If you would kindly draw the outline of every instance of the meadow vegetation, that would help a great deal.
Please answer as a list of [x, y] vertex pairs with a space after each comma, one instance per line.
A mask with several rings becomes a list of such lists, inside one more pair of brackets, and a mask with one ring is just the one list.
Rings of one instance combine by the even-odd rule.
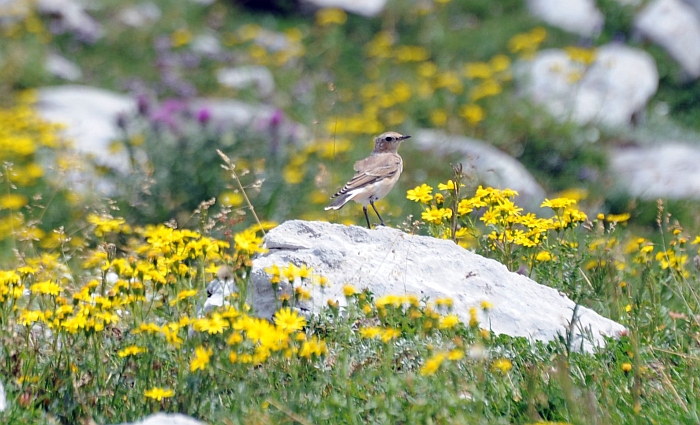
[[[564, 47], [583, 70], [595, 57], [595, 49], [574, 46], [572, 37], [538, 25], [518, 1], [440, 1], [390, 3], [380, 19], [365, 19], [327, 8], [310, 17], [256, 14], [220, 1], [207, 7], [191, 2], [158, 2], [164, 14], [151, 28], [127, 29], [108, 19], [125, 5], [109, 0], [94, 11], [105, 25], [106, 36], [93, 44], [49, 31], [50, 21], [31, 14], [2, 29], [6, 42], [0, 48], [0, 188], [0, 375], [10, 406], [0, 416], [5, 423], [114, 423], [136, 420], [155, 411], [181, 412], [212, 423], [496, 423], [541, 424], [694, 423], [700, 420], [699, 397], [700, 325], [698, 283], [700, 233], [697, 223], [678, 221], [660, 200], [646, 229], [633, 224], [638, 212], [608, 203], [597, 172], [605, 167], [599, 145], [588, 139], [589, 129], [556, 122], [514, 94], [513, 64], [546, 47]], [[424, 126], [485, 139], [522, 160], [555, 196], [544, 201], [539, 211], [524, 211], [514, 190], [484, 187], [450, 158], [432, 158], [405, 145], [406, 173], [380, 209], [389, 223], [410, 232], [448, 239], [561, 291], [575, 301], [625, 325], [628, 331], [590, 353], [581, 352], [567, 331], [549, 344], [494, 334], [476, 316], [495, 308], [487, 298], [472, 307], [462, 322], [449, 299], [422, 299], [413, 294], [376, 294], [345, 282], [334, 282], [303, 264], [279, 264], [267, 270], [272, 287], [291, 286], [291, 295], [281, 295], [273, 322], [257, 318], [246, 296], [253, 256], [265, 253], [262, 237], [278, 221], [293, 218], [359, 223], [362, 215], [350, 207], [331, 217], [321, 210], [333, 190], [349, 176], [340, 171], [369, 151], [371, 137], [387, 129], [414, 129]], [[111, 175], [117, 191], [111, 200], [99, 200], [61, 185], [82, 162], [67, 150], [58, 126], [44, 122], [34, 111], [35, 88], [58, 82], [34, 64], [52, 48], [72, 57], [85, 70], [85, 83], [141, 95], [139, 114], [123, 118], [131, 130], [113, 146], [133, 158], [131, 176]], [[274, 105], [278, 110], [263, 127], [231, 131], [211, 127], [206, 107], [192, 109], [188, 98], [215, 94]], [[220, 90], [212, 74], [223, 65], [264, 65], [274, 73], [277, 89], [262, 100], [254, 90]], [[303, 317], [294, 308], [315, 286], [342, 285], [348, 309], [329, 303], [317, 317]], [[205, 288], [222, 266], [229, 268], [239, 290], [220, 308], [204, 313]], [[191, 48], [199, 34], [216, 32], [225, 50], [217, 55], [196, 54]], [[304, 123], [309, 139], [296, 145], [279, 133], [281, 121]], [[669, 83], [660, 89], [663, 97], [675, 88]], [[623, 21], [602, 35], [626, 28]], [[267, 144], [275, 134], [282, 145]]]

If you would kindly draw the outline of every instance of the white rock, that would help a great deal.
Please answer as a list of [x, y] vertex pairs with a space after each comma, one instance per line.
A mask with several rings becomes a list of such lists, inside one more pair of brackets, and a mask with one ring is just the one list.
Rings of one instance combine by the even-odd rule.
[[191, 45], [191, 49], [195, 52], [200, 54], [211, 55], [215, 55], [221, 53], [223, 49], [219, 40], [219, 39], [215, 33], [204, 33], [196, 36], [192, 41]]
[[377, 16], [384, 8], [386, 4], [386, 0], [304, 0], [304, 2], [319, 8], [339, 8], [344, 10], [350, 12], [369, 17]]
[[[550, 341], [564, 334], [572, 317], [575, 303], [554, 289], [537, 283], [522, 275], [509, 272], [504, 265], [470, 252], [449, 241], [407, 234], [395, 229], [383, 227], [371, 230], [362, 227], [294, 220], [286, 222], [268, 232], [264, 243], [270, 251], [254, 260], [251, 275], [253, 309], [263, 317], [271, 317], [276, 309], [275, 294], [264, 269], [273, 265], [285, 266], [292, 262], [298, 266], [307, 265], [317, 273], [327, 277], [332, 285], [324, 289], [314, 285], [312, 301], [300, 308], [315, 313], [330, 300], [336, 301], [342, 306], [346, 305], [342, 287], [347, 283], [359, 289], [369, 288], [375, 296], [412, 294], [432, 299], [450, 297], [454, 302], [454, 310], [464, 323], [469, 321], [469, 309], [480, 305], [481, 301], [490, 301], [494, 307], [487, 315], [479, 309], [479, 322], [497, 333], [546, 341]], [[617, 336], [625, 328], [585, 307], [580, 307], [574, 329], [577, 341], [573, 346], [587, 350], [604, 343], [603, 336]]]
[[0, 381], [0, 412], [4, 412], [7, 408], [7, 404], [6, 395], [2, 381]]
[[694, 78], [700, 77], [700, 18], [693, 7], [679, 0], [655, 0], [639, 13], [635, 20], [635, 28], [644, 36], [663, 47], [682, 67], [687, 74]]
[[700, 170], [697, 166], [700, 162], [700, 147], [680, 143], [672, 142], [663, 145], [639, 147], [632, 147], [618, 148], [611, 150], [609, 154], [610, 168], [620, 189], [634, 196], [650, 200], [661, 199], [700, 199]]
[[409, 142], [418, 149], [429, 152], [435, 155], [449, 155], [458, 154], [462, 157], [456, 162], [463, 164], [463, 169], [466, 174], [472, 175], [479, 184], [501, 189], [509, 188], [519, 192], [518, 203], [530, 210], [536, 210], [547, 195], [544, 190], [520, 162], [492, 146], [482, 141], [463, 136], [449, 135], [441, 131], [426, 129], [415, 131]]
[[53, 53], [47, 55], [45, 66], [47, 71], [53, 75], [68, 81], [76, 81], [81, 79], [83, 75], [81, 69], [75, 63], [60, 55]]
[[0, 0], [0, 27], [1, 27], [7, 24], [15, 23], [24, 19], [30, 12], [30, 3], [24, 0]]
[[553, 26], [558, 27], [567, 31], [586, 36], [594, 36], [600, 33], [604, 24], [604, 16], [597, 8], [594, 0], [528, 0], [527, 2], [530, 12], [540, 19]]
[[129, 161], [126, 153], [122, 155], [115, 154], [110, 148], [111, 142], [123, 136], [117, 125], [117, 117], [121, 114], [129, 115], [135, 113], [137, 108], [135, 100], [128, 96], [101, 89], [86, 86], [74, 85], [47, 87], [39, 89], [37, 108], [40, 115], [48, 121], [66, 124], [65, 134], [73, 143], [74, 148], [77, 152], [93, 157], [97, 163], [122, 172], [129, 172]]
[[147, 2], [123, 8], [119, 14], [119, 20], [126, 25], [133, 27], [142, 27], [157, 22], [161, 17], [162, 13], [160, 8], [154, 2]]
[[596, 59], [587, 69], [580, 63], [572, 61], [568, 53], [563, 50], [555, 49], [542, 50], [531, 62], [520, 62], [517, 74], [523, 86], [524, 92], [536, 102], [543, 105], [557, 118], [563, 120], [572, 120], [581, 124], [597, 123], [609, 126], [624, 126], [630, 124], [632, 116], [643, 109], [658, 87], [658, 72], [651, 56], [644, 51], [616, 44], [609, 44], [596, 49]]
[[140, 421], [131, 423], [124, 423], [120, 425], [206, 425], [204, 423], [182, 414], [176, 414], [156, 413]]
[[240, 90], [245, 88], [252, 87], [256, 89], [260, 96], [267, 97], [273, 93], [275, 86], [274, 78], [271, 72], [265, 66], [242, 66], [234, 68], [224, 68], [217, 71], [216, 77], [218, 82], [223, 86]]
[[42, 14], [57, 17], [60, 24], [60, 29], [78, 35], [87, 41], [93, 42], [102, 37], [103, 33], [102, 25], [92, 18], [86, 11], [84, 6], [76, 0], [37, 0], [37, 9]]

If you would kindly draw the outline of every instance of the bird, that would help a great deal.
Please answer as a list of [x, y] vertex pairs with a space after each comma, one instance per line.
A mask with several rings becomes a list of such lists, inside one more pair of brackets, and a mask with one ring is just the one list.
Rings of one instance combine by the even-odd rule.
[[361, 204], [368, 226], [371, 230], [371, 226], [368, 214], [367, 205], [371, 205], [380, 221], [381, 225], [386, 225], [376, 208], [374, 202], [386, 196], [396, 183], [403, 170], [403, 160], [397, 152], [401, 142], [412, 137], [391, 131], [377, 136], [374, 140], [374, 148], [370, 156], [354, 163], [354, 169], [357, 174], [330, 198], [335, 200], [324, 210], [338, 210], [351, 200]]

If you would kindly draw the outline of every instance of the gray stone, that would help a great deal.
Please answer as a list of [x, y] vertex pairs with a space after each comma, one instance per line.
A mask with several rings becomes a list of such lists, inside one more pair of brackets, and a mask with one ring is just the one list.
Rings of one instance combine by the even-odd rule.
[[156, 413], [140, 421], [131, 423], [124, 423], [120, 425], [206, 425], [204, 423], [182, 414], [176, 414]]
[[700, 162], [700, 147], [676, 142], [671, 142], [662, 145], [618, 148], [612, 149], [609, 154], [609, 165], [619, 189], [634, 196], [649, 200], [661, 199], [700, 199], [700, 170], [697, 166]]
[[30, 3], [24, 0], [0, 0], [0, 27], [18, 22], [24, 19], [30, 12]]
[[274, 78], [271, 72], [264, 66], [243, 66], [234, 68], [224, 68], [219, 70], [216, 75], [217, 81], [223, 86], [240, 90], [245, 88], [254, 87], [260, 96], [266, 97], [272, 94], [275, 88]]
[[644, 51], [617, 44], [609, 44], [596, 49], [595, 61], [587, 68], [582, 63], [573, 61], [567, 52], [557, 49], [549, 49], [539, 52], [533, 60], [528, 62], [520, 62], [516, 73], [525, 94], [538, 103], [543, 105], [557, 118], [563, 120], [572, 120], [581, 124], [593, 123], [613, 127], [630, 125], [633, 115], [643, 110], [658, 88], [658, 72], [652, 57]]
[[4, 412], [7, 408], [7, 403], [5, 390], [2, 381], [0, 381], [0, 412]]
[[73, 82], [82, 79], [83, 74], [79, 66], [62, 56], [54, 53], [47, 55], [45, 66], [48, 72], [57, 77]]
[[[314, 285], [312, 289], [312, 300], [299, 306], [300, 310], [315, 313], [330, 300], [343, 307], [347, 305], [342, 286], [349, 283], [359, 289], [369, 288], [376, 297], [387, 295], [415, 295], [422, 299], [451, 298], [454, 302], [454, 311], [464, 323], [469, 321], [469, 309], [486, 300], [494, 305], [491, 311], [485, 314], [479, 307], [479, 321], [483, 327], [492, 329], [495, 333], [528, 338], [543, 341], [550, 341], [564, 335], [572, 316], [576, 304], [557, 290], [537, 283], [522, 275], [508, 271], [506, 267], [496, 261], [482, 257], [458, 246], [451, 241], [422, 236], [409, 235], [399, 230], [385, 227], [369, 230], [362, 227], [296, 220], [283, 223], [266, 234], [265, 245], [270, 251], [254, 259], [251, 275], [252, 294], [251, 301], [255, 312], [262, 317], [271, 317], [277, 309], [277, 300], [265, 269], [274, 265], [285, 267], [291, 262], [298, 266], [307, 265], [316, 273], [327, 277], [332, 286], [324, 288]], [[574, 328], [577, 347], [589, 350], [604, 343], [603, 336], [618, 336], [625, 328], [587, 308], [580, 306]], [[288, 285], [282, 285], [278, 291], [289, 291]]]
[[103, 30], [102, 25], [95, 20], [87, 13], [83, 4], [76, 0], [37, 0], [36, 4], [39, 13], [56, 18], [59, 25], [59, 30], [69, 32], [77, 35], [87, 42], [94, 42], [103, 36]]
[[369, 17], [377, 16], [384, 8], [386, 4], [386, 0], [302, 0], [306, 3], [318, 8], [339, 8], [349, 12]]
[[681, 66], [688, 75], [693, 78], [700, 77], [700, 17], [693, 7], [679, 0], [655, 0], [646, 6], [637, 16], [635, 20], [635, 27], [640, 33], [665, 49]]
[[119, 14], [119, 20], [126, 25], [137, 28], [152, 24], [158, 21], [162, 15], [160, 8], [154, 2], [145, 2], [132, 6], [128, 6], [122, 9]]
[[530, 210], [537, 210], [547, 194], [544, 190], [521, 163], [505, 153], [482, 141], [463, 136], [450, 135], [436, 130], [423, 129], [415, 132], [410, 142], [412, 146], [435, 155], [449, 155], [458, 154], [462, 157], [458, 162], [462, 162], [465, 173], [473, 176], [478, 183], [500, 189], [510, 188], [519, 192], [518, 203]]
[[200, 54], [212, 56], [220, 54], [223, 50], [219, 39], [215, 33], [203, 33], [195, 36], [191, 43], [191, 49], [195, 52]]
[[39, 89], [37, 108], [40, 115], [48, 121], [66, 124], [64, 135], [72, 141], [74, 149], [81, 154], [92, 157], [97, 164], [124, 172], [129, 172], [129, 162], [126, 152], [122, 155], [115, 154], [110, 150], [110, 146], [113, 141], [123, 136], [117, 125], [117, 118], [121, 115], [127, 115], [135, 113], [137, 108], [135, 100], [128, 96], [101, 89], [86, 86], [74, 85], [47, 87]]
[[550, 25], [563, 29], [566, 31], [590, 37], [599, 34], [603, 27], [604, 23], [604, 16], [597, 8], [594, 0], [528, 0], [527, 3], [530, 12]]

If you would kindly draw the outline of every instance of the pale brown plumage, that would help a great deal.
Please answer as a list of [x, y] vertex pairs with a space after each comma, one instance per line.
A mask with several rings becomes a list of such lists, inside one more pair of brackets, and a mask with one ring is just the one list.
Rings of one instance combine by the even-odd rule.
[[403, 169], [403, 161], [397, 152], [402, 141], [410, 137], [402, 135], [396, 132], [387, 132], [375, 138], [375, 145], [374, 149], [369, 157], [356, 162], [353, 167], [357, 174], [337, 192], [330, 198], [338, 198], [324, 209], [340, 209], [351, 200], [362, 204], [368, 227], [371, 227], [367, 212], [367, 204], [371, 205], [383, 225], [385, 225], [373, 202], [384, 197], [395, 185]]

